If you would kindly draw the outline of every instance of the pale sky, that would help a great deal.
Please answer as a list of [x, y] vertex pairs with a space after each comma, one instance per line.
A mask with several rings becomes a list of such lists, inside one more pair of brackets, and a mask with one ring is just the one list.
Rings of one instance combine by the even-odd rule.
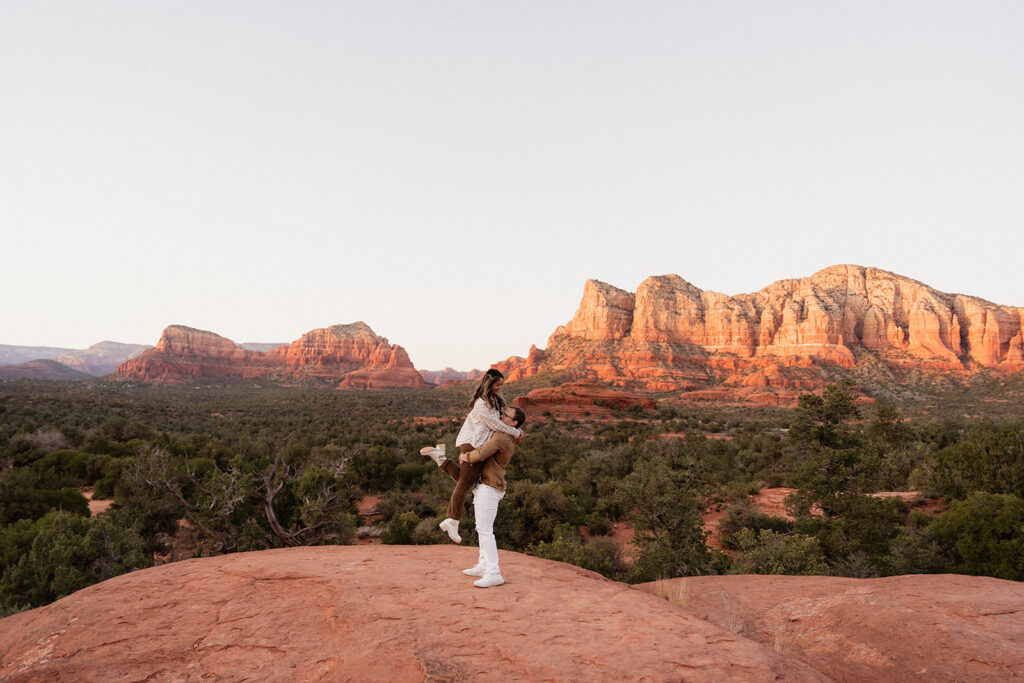
[[83, 348], [101, 340], [154, 344], [168, 323], [211, 330], [238, 342], [290, 342], [310, 329], [360, 320], [407, 350], [418, 369], [482, 367], [528, 350], [573, 316], [588, 277], [632, 290], [647, 276], [674, 273], [704, 289], [737, 294], [843, 262], [881, 267], [946, 291], [971, 294], [1002, 304], [1024, 307], [1024, 3], [971, 1], [575, 2], [336, 2], [75, 2], [0, 2], [0, 343]]

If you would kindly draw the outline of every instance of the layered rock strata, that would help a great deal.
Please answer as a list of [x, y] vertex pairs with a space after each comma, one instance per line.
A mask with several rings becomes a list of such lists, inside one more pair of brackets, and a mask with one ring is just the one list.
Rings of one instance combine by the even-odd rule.
[[377, 389], [426, 386], [404, 349], [377, 335], [363, 322], [336, 326], [309, 331], [294, 342], [264, 352], [248, 350], [217, 334], [174, 324], [165, 329], [156, 347], [117, 367], [116, 378], [155, 382], [183, 382], [194, 380], [240, 379], [264, 377], [287, 381], [310, 381], [332, 384], [344, 389]]
[[819, 387], [829, 376], [856, 368], [868, 359], [897, 372], [910, 368], [936, 373], [970, 374], [982, 370], [1010, 373], [1024, 369], [1024, 308], [997, 305], [975, 297], [940, 292], [912, 279], [877, 269], [851, 265], [828, 267], [807, 278], [780, 280], [754, 293], [732, 296], [702, 290], [676, 275], [649, 277], [634, 294], [595, 280], [587, 281], [580, 306], [572, 320], [556, 329], [544, 350], [532, 348], [527, 358], [513, 357], [497, 366], [512, 380], [547, 371], [561, 373], [571, 378], [590, 378], [654, 392], [687, 390], [704, 391], [716, 386], [730, 394], [768, 394]]

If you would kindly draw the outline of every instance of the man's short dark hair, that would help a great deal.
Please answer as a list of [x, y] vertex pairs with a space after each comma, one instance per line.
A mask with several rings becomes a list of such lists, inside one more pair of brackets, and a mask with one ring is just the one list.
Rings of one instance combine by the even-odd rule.
[[514, 413], [514, 419], [516, 423], [515, 425], [517, 428], [521, 428], [525, 424], [526, 420], [526, 415], [522, 408], [515, 406], [511, 406], [511, 408]]

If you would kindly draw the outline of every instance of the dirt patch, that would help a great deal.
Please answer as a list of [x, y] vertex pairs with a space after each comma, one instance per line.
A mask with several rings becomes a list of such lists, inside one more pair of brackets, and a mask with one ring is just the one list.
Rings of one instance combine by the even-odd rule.
[[80, 493], [87, 499], [90, 515], [94, 517], [104, 512], [113, 504], [113, 500], [93, 500], [94, 488], [88, 487], [79, 489]]

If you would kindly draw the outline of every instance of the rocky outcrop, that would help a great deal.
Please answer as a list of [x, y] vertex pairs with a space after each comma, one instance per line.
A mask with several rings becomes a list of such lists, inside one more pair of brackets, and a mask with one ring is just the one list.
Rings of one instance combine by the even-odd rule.
[[858, 681], [985, 680], [1016, 680], [1024, 677], [1024, 621], [1021, 617], [1024, 600], [1024, 584], [992, 578], [950, 575], [917, 575], [870, 579], [823, 577], [742, 575], [695, 577], [638, 585], [639, 589], [663, 596], [700, 618], [769, 647], [791, 659], [798, 660], [836, 680]]
[[115, 371], [116, 378], [153, 382], [183, 383], [192, 380], [209, 380], [231, 378], [249, 378], [267, 374], [279, 364], [265, 354], [244, 349], [230, 340], [215, 333], [179, 325], [171, 325], [164, 330], [156, 347], [118, 366]]
[[377, 389], [407, 387], [425, 387], [426, 383], [415, 369], [404, 347], [390, 345], [387, 339], [379, 336], [362, 321], [346, 325], [337, 325], [310, 331], [286, 347], [280, 347], [268, 353], [270, 357], [281, 360], [286, 366], [286, 374], [301, 379], [314, 379], [338, 382], [339, 388], [354, 389]]
[[806, 664], [696, 617], [660, 598], [572, 566], [500, 550], [505, 585], [481, 590], [460, 571], [476, 562], [477, 550], [471, 547], [358, 545], [296, 548], [187, 560], [124, 575], [78, 592], [51, 605], [0, 620], [0, 679], [12, 681], [62, 680], [73, 681], [109, 680], [112, 674], [122, 680], [368, 680], [391, 681], [448, 680], [682, 680], [693, 681], [766, 680], [823, 681], [827, 679]]
[[373, 389], [426, 386], [404, 349], [377, 335], [363, 321], [347, 325], [339, 325], [310, 331], [294, 342], [264, 352], [248, 350], [214, 333], [176, 325], [166, 328], [155, 348], [117, 367], [116, 378], [161, 382], [183, 382], [198, 379], [207, 380], [264, 377], [285, 381], [307, 381], [331, 384], [346, 389]]
[[529, 358], [511, 358], [498, 366], [512, 380], [552, 371], [572, 379], [589, 378], [652, 392], [716, 390], [735, 398], [784, 396], [819, 387], [832, 377], [852, 374], [866, 362], [878, 363], [897, 374], [909, 368], [965, 377], [982, 369], [1009, 373], [1024, 370], [1024, 308], [1001, 306], [970, 296], [942, 293], [914, 280], [874, 268], [843, 264], [822, 270], [809, 277], [778, 281], [755, 293], [732, 296], [702, 290], [676, 275], [649, 277], [633, 294], [594, 280], [586, 282], [579, 310], [569, 323], [554, 330], [544, 351], [533, 349]]
[[405, 349], [400, 346], [388, 347], [386, 342], [374, 353], [366, 366], [343, 375], [338, 388], [353, 389], [381, 389], [411, 387], [423, 388], [427, 386], [421, 375], [414, 367]]
[[566, 383], [557, 387], [536, 389], [523, 396], [518, 397], [512, 402], [523, 409], [529, 419], [533, 420], [549, 418], [592, 418], [608, 417], [626, 410], [653, 411], [658, 407], [654, 400], [611, 389], [605, 385], [594, 382]]

